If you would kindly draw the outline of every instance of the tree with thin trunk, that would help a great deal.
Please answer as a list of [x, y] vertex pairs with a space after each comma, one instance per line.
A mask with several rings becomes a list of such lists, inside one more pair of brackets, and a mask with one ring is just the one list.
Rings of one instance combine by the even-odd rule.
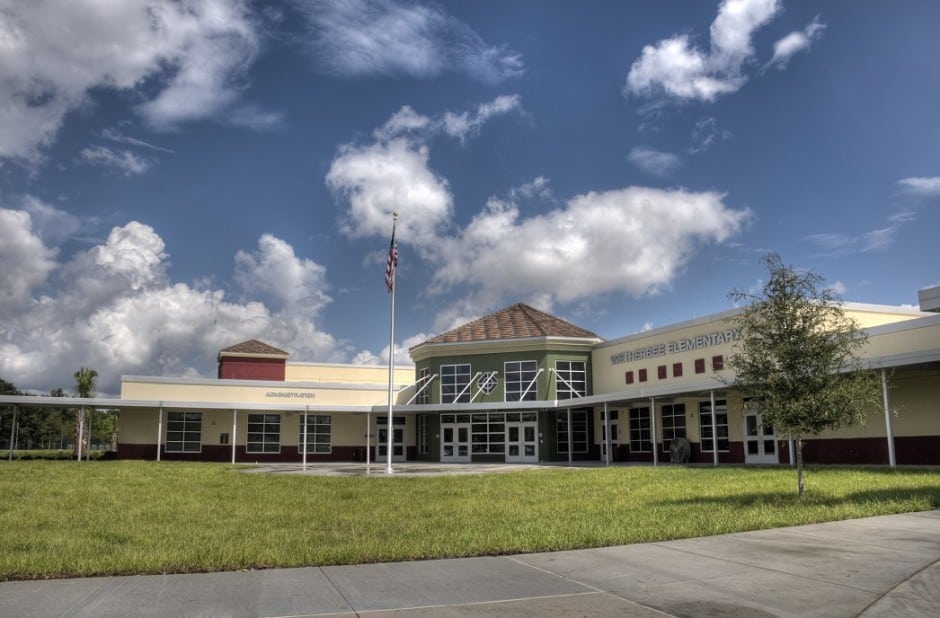
[[[76, 382], [76, 389], [80, 398], [89, 398], [93, 397], [96, 384], [97, 374], [96, 370], [83, 366], [73, 375]], [[84, 407], [80, 408], [76, 417], [76, 451], [79, 461], [84, 453], [87, 457], [90, 444], [90, 437], [86, 435], [89, 432], [84, 431]]]
[[729, 361], [733, 373], [732, 384], [759, 407], [764, 422], [775, 427], [778, 433], [794, 441], [797, 470], [797, 490], [801, 501], [804, 496], [803, 438], [823, 431], [863, 422], [868, 411], [878, 404], [880, 393], [878, 380], [874, 373], [862, 367], [858, 354], [868, 339], [856, 321], [845, 315], [841, 300], [832, 289], [822, 287], [824, 279], [811, 271], [800, 271], [784, 264], [778, 254], [772, 252], [760, 258], [770, 276], [760, 292], [734, 290], [730, 295], [730, 299], [746, 305], [735, 321], [741, 336]]

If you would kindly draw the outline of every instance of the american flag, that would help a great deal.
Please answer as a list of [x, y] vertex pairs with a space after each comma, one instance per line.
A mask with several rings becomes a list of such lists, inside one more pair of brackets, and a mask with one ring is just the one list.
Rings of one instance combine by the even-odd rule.
[[395, 239], [395, 228], [393, 224], [393, 230], [389, 250], [387, 261], [385, 277], [385, 282], [389, 293], [393, 292], [395, 277], [395, 269], [397, 265], [398, 257], [398, 248]]

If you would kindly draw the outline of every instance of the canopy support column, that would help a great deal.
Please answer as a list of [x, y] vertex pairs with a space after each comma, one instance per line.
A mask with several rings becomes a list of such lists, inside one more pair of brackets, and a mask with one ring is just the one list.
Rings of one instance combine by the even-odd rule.
[[718, 451], [718, 438], [716, 428], [716, 416], [715, 403], [714, 390], [710, 390], [710, 403], [711, 423], [713, 447], [713, 465], [717, 467], [719, 462]]
[[156, 461], [159, 462], [161, 461], [161, 452], [163, 429], [163, 419], [164, 409], [161, 401], [159, 409], [158, 418], [157, 442], [156, 451]]
[[658, 466], [658, 455], [657, 430], [655, 404], [655, 397], [650, 397], [651, 431], [651, 439], [653, 455], [653, 466]]
[[231, 464], [232, 462], [233, 466], [236, 462], [236, 455], [237, 433], [237, 410], [233, 409], [232, 442]]
[[305, 472], [307, 468], [307, 445], [308, 433], [307, 435], [308, 427], [308, 420], [309, 406], [305, 406], [305, 409], [303, 419], [303, 437], [302, 446], [303, 450], [302, 463], [302, 468]]
[[570, 467], [573, 463], [573, 444], [572, 421], [571, 410], [569, 406], [567, 409], [567, 422], [568, 444], [568, 464]]
[[604, 431], [605, 435], [605, 464], [609, 467], [611, 460], [611, 449], [612, 443], [610, 431], [610, 416], [607, 402], [604, 402], [604, 417], [605, 427]]
[[888, 448], [889, 464], [891, 468], [896, 468], [896, 458], [893, 431], [893, 424], [891, 416], [886, 370], [882, 367], [881, 374], [882, 389], [887, 443]]
[[17, 406], [13, 406], [13, 416], [12, 421], [9, 448], [9, 461], [12, 461], [14, 456], [14, 448], [16, 436], [16, 428], [18, 408]]

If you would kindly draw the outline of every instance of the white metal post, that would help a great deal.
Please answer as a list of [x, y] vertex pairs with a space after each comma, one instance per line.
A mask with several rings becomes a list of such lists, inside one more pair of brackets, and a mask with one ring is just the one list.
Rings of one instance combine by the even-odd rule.
[[716, 428], [716, 414], [715, 405], [714, 390], [710, 390], [711, 421], [713, 448], [713, 465], [717, 466], [719, 462], [718, 459], [718, 438]]
[[658, 467], [658, 456], [657, 433], [655, 402], [655, 397], [651, 397], [650, 400], [651, 428], [651, 436], [653, 455], [653, 465]]
[[79, 420], [79, 426], [77, 446], [77, 452], [78, 454], [77, 461], [81, 463], [82, 457], [82, 446], [84, 426], [84, 408], [83, 405], [80, 409]]
[[887, 382], [886, 370], [882, 367], [881, 376], [883, 400], [885, 420], [887, 445], [888, 446], [889, 464], [891, 468], [896, 468], [896, 458], [893, 431], [893, 424], [891, 414]]
[[236, 462], [236, 447], [237, 441], [236, 437], [237, 427], [237, 410], [233, 408], [233, 415], [232, 438], [232, 450], [231, 463], [234, 465]]
[[366, 457], [367, 471], [369, 470], [371, 461], [371, 452], [370, 454], [371, 446], [371, 411], [368, 411], [366, 416], [367, 420], [366, 425]]
[[573, 462], [573, 443], [572, 422], [571, 411], [570, 406], [567, 410], [567, 421], [568, 443], [568, 465], [571, 466]]
[[307, 442], [308, 420], [309, 406], [305, 406], [305, 409], [303, 417], [303, 436], [302, 445], [303, 451], [302, 462], [302, 468], [305, 472], [307, 468]]
[[156, 454], [156, 461], [161, 462], [162, 431], [163, 425], [163, 411], [164, 413], [162, 401], [159, 408], [158, 421], [157, 441]]
[[17, 406], [13, 406], [13, 417], [11, 426], [11, 430], [9, 450], [9, 461], [12, 461], [14, 456], [15, 433], [17, 418]]
[[612, 443], [610, 431], [610, 413], [608, 407], [608, 403], [604, 401], [604, 405], [605, 433], [605, 443], [606, 453], [605, 462], [608, 467], [611, 461], [611, 451]]

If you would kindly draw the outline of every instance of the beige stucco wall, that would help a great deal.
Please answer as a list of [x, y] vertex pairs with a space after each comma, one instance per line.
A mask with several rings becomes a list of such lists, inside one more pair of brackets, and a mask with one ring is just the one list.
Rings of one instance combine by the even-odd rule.
[[[348, 384], [360, 384], [387, 385], [388, 377], [388, 366], [309, 363], [287, 363], [285, 370], [285, 382], [318, 382]], [[394, 368], [394, 379], [396, 384], [404, 385], [411, 384], [415, 379], [414, 366]]]

